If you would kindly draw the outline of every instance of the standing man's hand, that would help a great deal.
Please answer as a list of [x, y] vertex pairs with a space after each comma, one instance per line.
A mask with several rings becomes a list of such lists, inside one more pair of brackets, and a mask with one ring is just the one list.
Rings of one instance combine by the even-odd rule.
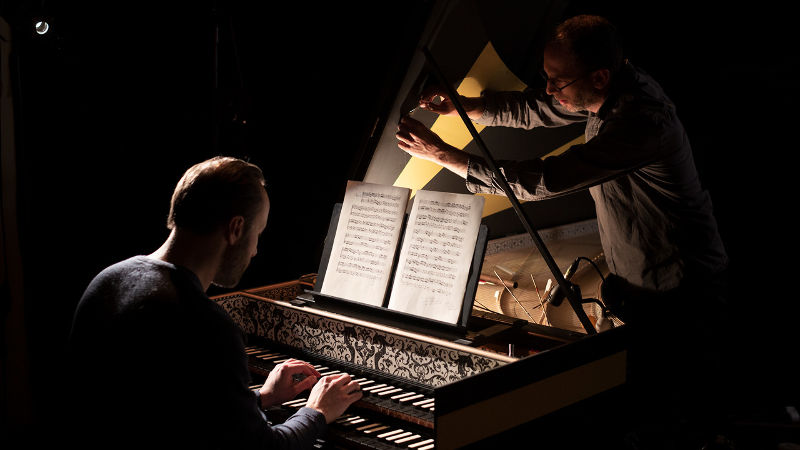
[[438, 163], [442, 153], [448, 151], [449, 146], [437, 135], [418, 121], [406, 116], [401, 119], [396, 136], [399, 141], [397, 146], [411, 155], [416, 157]]
[[299, 393], [312, 388], [322, 375], [309, 364], [305, 362], [293, 359], [289, 359], [283, 363], [276, 366], [270, 373], [266, 381], [259, 391], [261, 399], [261, 404], [265, 408], [288, 401], [296, 397]]
[[396, 136], [398, 140], [398, 147], [412, 156], [436, 163], [452, 171], [463, 178], [467, 177], [468, 154], [444, 142], [441, 138], [418, 121], [406, 116], [401, 119]]
[[306, 407], [314, 409], [322, 413], [325, 417], [327, 424], [341, 416], [350, 405], [361, 398], [363, 394], [360, 389], [360, 385], [351, 379], [350, 375], [344, 374], [332, 375], [321, 378], [313, 388], [306, 403]]
[[[419, 104], [421, 108], [441, 115], [458, 116], [458, 112], [454, 104], [446, 90], [436, 86], [425, 88], [420, 97]], [[470, 119], [477, 120], [482, 116], [485, 108], [485, 103], [483, 97], [467, 97], [459, 95], [459, 101]]]

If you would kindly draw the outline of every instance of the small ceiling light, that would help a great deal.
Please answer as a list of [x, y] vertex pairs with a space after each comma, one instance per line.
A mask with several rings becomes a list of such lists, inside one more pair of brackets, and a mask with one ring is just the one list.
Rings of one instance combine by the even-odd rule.
[[39, 35], [43, 35], [47, 33], [48, 32], [50, 27], [48, 23], [45, 21], [37, 21], [35, 24], [35, 30]]

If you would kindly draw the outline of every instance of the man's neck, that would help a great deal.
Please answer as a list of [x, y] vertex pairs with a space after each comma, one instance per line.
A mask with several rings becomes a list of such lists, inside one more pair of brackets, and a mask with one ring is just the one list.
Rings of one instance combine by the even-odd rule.
[[166, 241], [154, 252], [148, 256], [157, 259], [185, 268], [193, 272], [198, 278], [204, 291], [208, 290], [216, 275], [221, 259], [223, 251], [216, 235], [201, 235], [184, 230], [173, 229]]
[[591, 102], [592, 103], [587, 104], [587, 110], [595, 114], [597, 114], [608, 97], [608, 92], [607, 91], [595, 94]]

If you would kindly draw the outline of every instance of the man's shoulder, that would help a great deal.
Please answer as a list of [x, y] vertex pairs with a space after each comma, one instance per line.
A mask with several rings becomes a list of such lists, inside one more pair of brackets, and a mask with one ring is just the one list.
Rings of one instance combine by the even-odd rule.
[[660, 83], [645, 70], [638, 67], [631, 67], [628, 74], [629, 78], [624, 89], [621, 98], [623, 101], [635, 104], [639, 107], [660, 108], [674, 109], [674, 104], [666, 94]]
[[645, 71], [638, 68], [628, 67], [622, 75], [623, 79], [616, 91], [613, 101], [604, 106], [604, 110], [601, 115], [604, 120], [621, 120], [627, 122], [635, 122], [639, 128], [643, 127], [655, 131], [665, 131], [673, 129], [678, 120], [673, 102], [669, 98], [658, 83], [649, 75]]
[[147, 257], [139, 255], [115, 263], [105, 268], [96, 275], [85, 290], [81, 302], [101, 301], [105, 303], [111, 302], [119, 304], [126, 303], [134, 298], [160, 295], [164, 292], [173, 290], [170, 273], [175, 268]]

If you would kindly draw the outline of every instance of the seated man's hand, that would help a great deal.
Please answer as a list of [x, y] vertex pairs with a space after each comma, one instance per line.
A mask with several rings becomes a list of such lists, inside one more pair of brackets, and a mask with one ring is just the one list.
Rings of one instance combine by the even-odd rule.
[[270, 373], [264, 384], [260, 389], [261, 401], [263, 407], [268, 407], [288, 401], [296, 397], [299, 393], [312, 388], [320, 377], [320, 373], [313, 368], [310, 364], [298, 360], [290, 359], [276, 366]]
[[360, 399], [362, 395], [359, 384], [352, 380], [350, 376], [346, 374], [332, 375], [321, 378], [312, 390], [308, 400], [306, 406], [322, 412], [328, 424], [343, 414], [346, 409], [354, 402]]

